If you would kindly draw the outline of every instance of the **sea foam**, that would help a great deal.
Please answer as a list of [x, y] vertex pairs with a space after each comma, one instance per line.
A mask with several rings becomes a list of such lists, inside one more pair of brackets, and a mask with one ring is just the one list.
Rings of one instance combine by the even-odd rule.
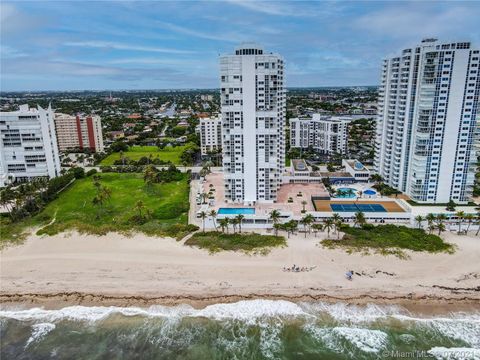
[[37, 324], [32, 325], [32, 333], [30, 337], [27, 341], [25, 347], [26, 348], [33, 343], [38, 341], [42, 339], [44, 337], [50, 332], [56, 328], [55, 324], [49, 323], [41, 323]]
[[342, 339], [345, 340], [359, 350], [368, 353], [376, 353], [385, 348], [388, 343], [388, 336], [384, 331], [361, 328], [347, 327], [323, 328], [310, 324], [304, 326], [304, 330], [316, 339], [324, 344], [331, 350], [340, 353], [349, 352], [352, 356], [353, 354], [351, 350], [342, 345]]
[[54, 310], [48, 310], [41, 308], [34, 308], [22, 310], [0, 310], [0, 318], [9, 318], [24, 321], [39, 321], [54, 322], [66, 319], [74, 321], [83, 321], [94, 322], [102, 320], [113, 314], [120, 314], [126, 316], [163, 317], [167, 318], [174, 317], [178, 318], [185, 317], [204, 317], [217, 320], [230, 319], [236, 319], [248, 322], [260, 318], [295, 316], [309, 316], [296, 304], [291, 302], [280, 300], [276, 301], [268, 300], [252, 300], [250, 301], [240, 301], [235, 303], [217, 304], [207, 306], [202, 309], [195, 309], [188, 305], [183, 305], [171, 307], [163, 306], [152, 306], [148, 308], [130, 307], [98, 307], [72, 306]]

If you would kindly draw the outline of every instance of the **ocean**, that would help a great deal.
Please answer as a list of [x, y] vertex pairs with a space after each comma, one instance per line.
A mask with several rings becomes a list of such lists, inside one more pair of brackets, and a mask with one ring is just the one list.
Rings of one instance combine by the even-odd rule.
[[188, 305], [139, 307], [99, 307], [71, 306], [53, 310], [4, 306], [0, 307], [0, 359], [7, 359], [387, 359], [410, 358], [452, 359], [480, 359], [480, 312], [454, 312], [441, 315], [419, 315], [399, 306], [369, 304], [360, 306], [337, 303], [312, 302], [296, 303], [280, 300], [252, 300], [233, 303], [209, 305], [202, 309], [196, 309]]

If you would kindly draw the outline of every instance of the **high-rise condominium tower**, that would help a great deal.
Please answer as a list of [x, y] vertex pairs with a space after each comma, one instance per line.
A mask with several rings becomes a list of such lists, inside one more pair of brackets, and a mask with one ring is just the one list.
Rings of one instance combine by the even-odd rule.
[[101, 119], [98, 115], [83, 116], [79, 115], [73, 116], [67, 114], [55, 113], [55, 125], [59, 150], [60, 151], [77, 150], [89, 149], [94, 152], [102, 152], [104, 149]]
[[54, 112], [50, 106], [46, 109], [39, 107], [30, 109], [28, 105], [21, 105], [18, 111], [0, 113], [0, 187], [7, 185], [12, 181], [21, 182], [28, 181], [37, 177], [47, 177], [52, 178], [60, 175], [61, 169], [54, 122]]
[[277, 54], [265, 53], [263, 49], [256, 44], [245, 43], [236, 49], [234, 55], [225, 55], [220, 58], [223, 165], [225, 181], [225, 200], [249, 203], [258, 202], [274, 202], [277, 198], [277, 191], [281, 183], [281, 177], [284, 169], [285, 137], [284, 131], [286, 106], [284, 84], [284, 66], [283, 59]]
[[479, 66], [480, 50], [472, 48], [469, 42], [444, 43], [433, 39], [424, 39], [421, 44], [413, 48], [403, 50], [400, 56], [389, 58], [384, 61], [380, 88], [375, 160], [376, 170], [384, 179], [387, 184], [407, 194], [415, 201], [423, 203], [445, 203], [451, 200], [464, 204], [471, 197], [474, 180], [474, 167], [479, 144], [478, 135], [478, 126], [479, 116], [478, 109], [480, 86]]

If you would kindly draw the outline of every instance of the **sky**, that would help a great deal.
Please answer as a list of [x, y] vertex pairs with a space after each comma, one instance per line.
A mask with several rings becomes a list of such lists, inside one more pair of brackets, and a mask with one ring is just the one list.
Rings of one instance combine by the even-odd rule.
[[233, 53], [235, 47], [244, 41], [260, 43], [267, 51], [282, 54], [286, 64], [286, 83], [288, 87], [340, 86], [378, 85], [381, 60], [419, 42], [427, 36], [449, 41], [471, 41], [480, 47], [480, 2], [400, 1], [344, 1], [328, 2], [227, 0], [223, 1], [31, 1], [2, 1], [0, 5], [0, 91], [139, 89], [218, 88], [219, 84], [218, 54]]

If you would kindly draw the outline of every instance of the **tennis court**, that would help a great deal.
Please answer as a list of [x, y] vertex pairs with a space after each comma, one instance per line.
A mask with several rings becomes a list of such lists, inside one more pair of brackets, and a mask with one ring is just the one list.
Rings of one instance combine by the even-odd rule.
[[330, 204], [332, 211], [337, 212], [359, 212], [357, 211], [366, 212], [386, 212], [386, 210], [382, 205], [378, 204], [344, 204], [332, 203], [334, 204]]
[[363, 200], [348, 201], [330, 200], [312, 200], [316, 211], [323, 212], [355, 212], [359, 211], [372, 213], [389, 212], [387, 213], [397, 212], [402, 213], [406, 211], [394, 200], [379, 201], [377, 200]]

